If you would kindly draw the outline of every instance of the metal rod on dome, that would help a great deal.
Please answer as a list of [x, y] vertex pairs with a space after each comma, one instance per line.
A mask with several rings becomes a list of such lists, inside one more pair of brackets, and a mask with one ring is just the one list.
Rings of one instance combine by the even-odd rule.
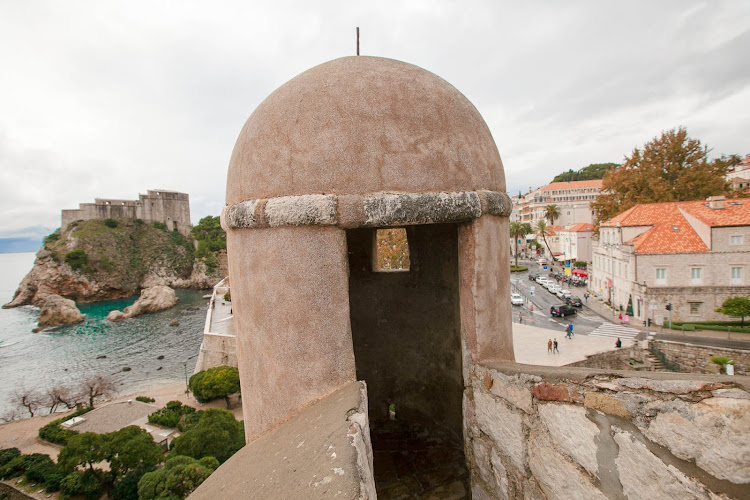
[[358, 27], [356, 27], [356, 55], [358, 56], [360, 55], [359, 40], [360, 28]]

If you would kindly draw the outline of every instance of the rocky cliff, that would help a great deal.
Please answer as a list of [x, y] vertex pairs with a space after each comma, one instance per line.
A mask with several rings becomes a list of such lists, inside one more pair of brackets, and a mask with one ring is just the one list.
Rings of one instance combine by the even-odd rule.
[[47, 309], [66, 311], [57, 319], [54, 314], [47, 320], [47, 325], [64, 324], [81, 320], [71, 310], [68, 303], [61, 309], [63, 303], [51, 297], [62, 297], [77, 302], [91, 302], [132, 296], [142, 289], [162, 285], [179, 288], [210, 288], [221, 279], [217, 270], [209, 268], [205, 263], [195, 259], [193, 240], [175, 232], [169, 232], [160, 227], [130, 219], [114, 221], [95, 220], [73, 223], [66, 231], [54, 233], [46, 239], [44, 247], [38, 251], [33, 268], [22, 281], [11, 302], [2, 307], [7, 308], [30, 304], [42, 308], [53, 299]]

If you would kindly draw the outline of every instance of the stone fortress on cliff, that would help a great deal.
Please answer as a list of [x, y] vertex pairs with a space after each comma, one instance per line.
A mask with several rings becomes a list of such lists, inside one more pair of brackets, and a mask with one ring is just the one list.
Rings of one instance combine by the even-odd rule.
[[80, 203], [78, 209], [63, 209], [61, 217], [61, 230], [65, 230], [73, 222], [83, 220], [98, 220], [127, 218], [140, 219], [148, 223], [160, 222], [166, 225], [168, 230], [175, 230], [185, 235], [189, 234], [191, 228], [190, 217], [189, 194], [163, 190], [148, 190], [146, 194], [139, 194], [139, 200], [108, 199], [96, 198], [94, 203]]

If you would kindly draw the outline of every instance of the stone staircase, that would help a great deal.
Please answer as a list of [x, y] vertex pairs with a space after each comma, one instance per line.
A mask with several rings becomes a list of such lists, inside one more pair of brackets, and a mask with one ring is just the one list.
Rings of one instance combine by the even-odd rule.
[[651, 367], [651, 371], [666, 371], [665, 367], [661, 360], [651, 352], [647, 350], [645, 358], [647, 362]]

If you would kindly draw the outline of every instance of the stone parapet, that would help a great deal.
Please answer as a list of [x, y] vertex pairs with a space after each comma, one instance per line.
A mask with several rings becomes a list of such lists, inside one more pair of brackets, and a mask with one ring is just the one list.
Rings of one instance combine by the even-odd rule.
[[745, 350], [696, 345], [687, 343], [668, 341], [655, 340], [651, 342], [658, 351], [663, 353], [668, 363], [679, 366], [679, 371], [694, 373], [718, 373], [719, 367], [710, 363], [711, 356], [726, 356], [735, 362], [735, 375], [750, 375], [750, 350]]
[[530, 498], [564, 499], [575, 498], [748, 498], [750, 494], [750, 385], [748, 378], [669, 373], [640, 373], [569, 368], [550, 368], [500, 362], [473, 365], [464, 395], [464, 431], [467, 462], [472, 472], [473, 498], [499, 499]]

